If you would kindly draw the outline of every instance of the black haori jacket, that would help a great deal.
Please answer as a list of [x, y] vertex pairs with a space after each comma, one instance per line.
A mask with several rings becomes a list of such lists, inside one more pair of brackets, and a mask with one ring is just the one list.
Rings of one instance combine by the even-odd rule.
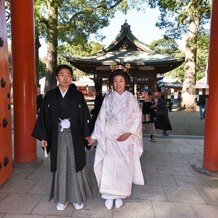
[[[74, 88], [73, 86], [70, 86], [68, 92], [69, 90], [71, 95], [69, 107], [70, 107], [70, 112], [71, 130], [74, 148], [75, 155], [75, 159], [76, 171], [77, 172], [82, 170], [86, 164], [85, 149], [86, 145], [88, 149], [91, 148], [87, 146], [87, 142], [84, 138], [90, 135], [89, 124], [90, 116], [88, 108], [82, 93]], [[41, 109], [34, 128], [32, 135], [39, 140], [46, 140], [48, 143], [47, 151], [50, 152], [50, 156], [51, 162], [50, 168], [51, 172], [55, 172], [57, 167], [57, 158], [58, 136], [58, 122], [57, 99], [57, 95], [59, 91], [58, 86], [54, 89], [48, 91], [44, 98]]]

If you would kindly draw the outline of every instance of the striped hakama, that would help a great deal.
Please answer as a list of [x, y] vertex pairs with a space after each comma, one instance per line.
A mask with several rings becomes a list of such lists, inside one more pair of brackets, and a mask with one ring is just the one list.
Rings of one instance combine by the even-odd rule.
[[88, 176], [86, 168], [76, 173], [75, 164], [74, 149], [73, 142], [71, 134], [71, 128], [65, 129], [64, 128], [63, 132], [60, 131], [61, 127], [59, 123], [58, 140], [58, 144], [57, 167], [57, 171], [53, 173], [53, 178], [51, 188], [49, 201], [53, 198], [55, 202], [59, 202], [63, 204], [67, 202], [74, 203], [78, 203], [79, 205], [86, 201], [86, 198], [92, 198], [92, 194], [90, 188], [90, 186], [87, 180]]

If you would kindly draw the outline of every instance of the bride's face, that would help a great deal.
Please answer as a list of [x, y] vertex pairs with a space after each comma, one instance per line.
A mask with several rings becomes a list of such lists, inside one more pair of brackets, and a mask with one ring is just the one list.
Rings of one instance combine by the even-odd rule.
[[113, 86], [116, 91], [120, 94], [121, 94], [125, 91], [126, 83], [125, 78], [123, 76], [119, 75], [118, 75], [114, 77], [113, 82]]

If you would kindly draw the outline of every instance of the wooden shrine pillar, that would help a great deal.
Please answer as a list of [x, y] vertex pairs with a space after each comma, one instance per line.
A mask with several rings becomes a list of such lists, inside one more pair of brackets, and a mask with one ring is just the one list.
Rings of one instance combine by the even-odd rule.
[[0, 185], [7, 181], [7, 179], [11, 176], [12, 172], [12, 152], [11, 129], [11, 115], [10, 111], [11, 107], [11, 100], [10, 95], [11, 85], [9, 75], [8, 51], [7, 40], [6, 20], [5, 15], [5, 0], [0, 0]]
[[218, 72], [217, 68], [218, 58], [218, 0], [212, 0], [212, 12], [211, 23], [210, 40], [209, 55], [208, 70], [209, 92], [209, 98], [207, 99], [206, 108], [205, 133], [204, 144], [204, 152], [203, 167], [209, 170], [218, 171], [218, 114]]
[[30, 162], [36, 159], [36, 141], [31, 135], [35, 123], [36, 117], [36, 93], [35, 70], [35, 55], [34, 12], [34, 0], [24, 0], [20, 1], [16, 0], [11, 2], [11, 13], [12, 35], [12, 47], [13, 69], [13, 85], [14, 107], [14, 136], [15, 162], [20, 163]]

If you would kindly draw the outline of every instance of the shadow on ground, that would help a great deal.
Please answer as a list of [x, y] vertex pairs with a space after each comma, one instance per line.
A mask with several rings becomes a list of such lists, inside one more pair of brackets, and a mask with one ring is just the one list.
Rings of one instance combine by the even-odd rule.
[[[204, 136], [204, 128], [205, 120], [200, 119], [199, 113], [198, 111], [194, 112], [178, 111], [171, 111], [173, 112], [169, 112], [169, 119], [170, 119], [173, 130], [168, 132], [171, 135], [181, 135], [200, 136]], [[157, 129], [157, 134], [162, 134], [162, 131], [158, 130]]]

